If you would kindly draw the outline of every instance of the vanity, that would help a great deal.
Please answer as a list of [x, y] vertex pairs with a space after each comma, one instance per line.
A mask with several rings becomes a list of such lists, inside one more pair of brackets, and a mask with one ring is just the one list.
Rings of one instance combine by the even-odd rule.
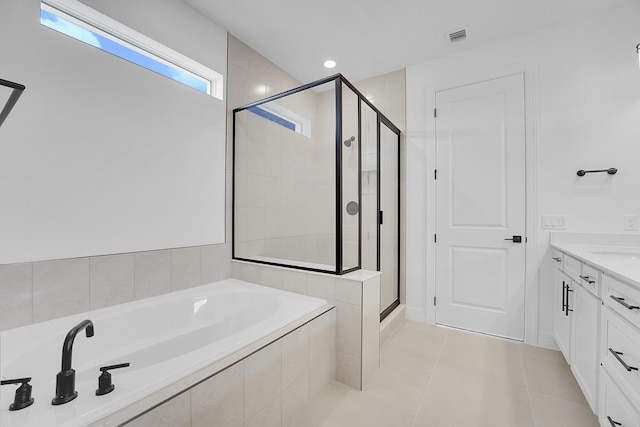
[[551, 233], [552, 258], [555, 266], [554, 279], [554, 334], [556, 341], [594, 413], [598, 416], [601, 427], [627, 426], [640, 427], [640, 236], [561, 233]]

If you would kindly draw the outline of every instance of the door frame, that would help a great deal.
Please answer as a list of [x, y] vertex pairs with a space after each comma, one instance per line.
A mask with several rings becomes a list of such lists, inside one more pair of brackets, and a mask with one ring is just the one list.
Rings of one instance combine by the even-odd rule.
[[[435, 206], [436, 182], [434, 175], [436, 146], [435, 119], [434, 114], [436, 92], [522, 73], [524, 78], [525, 114], [525, 235], [527, 239], [525, 251], [525, 329], [524, 343], [554, 348], [553, 337], [551, 333], [539, 337], [538, 324], [539, 309], [538, 299], [539, 295], [538, 252], [537, 224], [538, 212], [538, 144], [537, 140], [539, 111], [538, 110], [537, 69], [534, 63], [527, 63], [490, 69], [491, 65], [487, 65], [487, 70], [473, 70], [473, 75], [453, 74], [437, 82], [432, 82], [427, 89], [429, 106], [427, 119], [429, 138], [427, 150], [432, 161], [428, 162], [426, 193], [427, 206]], [[434, 207], [427, 218], [426, 234], [427, 248], [426, 261], [425, 265], [427, 282], [425, 295], [426, 319], [428, 323], [435, 324], [435, 310], [434, 303], [436, 284], [436, 249], [434, 239], [436, 231], [436, 212]]]

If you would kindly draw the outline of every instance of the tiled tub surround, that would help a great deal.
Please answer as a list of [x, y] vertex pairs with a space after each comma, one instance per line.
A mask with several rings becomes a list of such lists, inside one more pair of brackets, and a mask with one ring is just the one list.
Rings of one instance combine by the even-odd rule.
[[370, 377], [379, 366], [380, 322], [379, 318], [380, 284], [381, 273], [377, 272], [362, 270], [340, 276], [285, 268], [232, 260], [231, 277], [266, 286], [325, 299], [336, 307], [336, 380], [360, 390], [365, 387]]
[[[240, 379], [246, 405], [239, 417], [240, 423], [223, 425], [248, 425], [265, 410], [271, 411], [275, 398], [290, 418], [305, 408], [309, 396], [314, 396], [330, 383], [334, 372], [334, 346], [335, 310], [323, 300], [279, 291], [265, 287], [230, 279], [171, 294], [2, 332], [2, 378], [32, 375], [34, 406], [13, 413], [5, 409], [14, 397], [11, 387], [2, 387], [0, 421], [15, 426], [54, 425], [59, 426], [120, 425], [181, 393], [180, 397], [169, 402], [169, 408], [186, 396], [194, 401], [194, 425], [211, 425], [212, 419], [196, 412], [203, 411], [216, 417], [229, 415], [215, 408], [215, 404], [235, 399], [233, 378]], [[67, 330], [84, 318], [91, 319], [96, 327], [93, 338], [77, 337], [74, 347], [74, 365], [78, 398], [60, 407], [49, 404], [55, 388], [55, 373], [59, 370], [60, 348]], [[101, 397], [94, 396], [98, 366], [128, 361], [132, 366], [114, 373], [115, 392]], [[191, 425], [176, 421], [175, 414], [165, 419], [165, 424], [153, 420], [159, 409], [137, 419], [134, 425]]]
[[[126, 424], [130, 427], [209, 427], [214, 426], [237, 427], [257, 427], [262, 426], [285, 427], [299, 427], [301, 419], [305, 417], [309, 406], [331, 383], [335, 374], [334, 356], [335, 348], [335, 309], [332, 309], [304, 324], [278, 340], [272, 342], [234, 364], [168, 400], [159, 406]], [[90, 427], [118, 425], [110, 422], [95, 425]]]
[[229, 276], [230, 245], [221, 244], [99, 256], [15, 264], [0, 265], [0, 330], [4, 330], [149, 297], [225, 279]]

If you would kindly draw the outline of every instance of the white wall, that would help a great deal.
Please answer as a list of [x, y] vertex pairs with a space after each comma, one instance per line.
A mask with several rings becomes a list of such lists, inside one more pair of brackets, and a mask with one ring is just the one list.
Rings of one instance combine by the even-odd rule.
[[[525, 71], [528, 125], [527, 136], [529, 163], [534, 169], [528, 172], [534, 179], [529, 184], [531, 207], [529, 234], [532, 265], [528, 267], [528, 309], [539, 307], [536, 313], [527, 313], [529, 322], [537, 322], [538, 336], [527, 336], [527, 342], [554, 345], [549, 339], [552, 328], [552, 270], [548, 255], [548, 231], [541, 228], [541, 215], [567, 215], [567, 231], [623, 233], [623, 214], [640, 214], [640, 167], [640, 70], [635, 47], [640, 41], [640, 4], [631, 1], [625, 5], [523, 36], [407, 68], [407, 257], [407, 313], [410, 318], [431, 322], [435, 320], [432, 302], [435, 286], [433, 254], [434, 212], [434, 91]], [[600, 175], [575, 176], [578, 169], [602, 169], [616, 166], [620, 170], [616, 176]]]
[[[27, 85], [25, 92], [0, 130], [0, 264], [211, 244], [224, 242], [225, 183], [225, 102], [206, 95], [39, 25], [40, 0], [0, 1], [0, 37], [0, 77]], [[142, 0], [119, 2], [88, 0], [87, 4], [221, 73], [226, 75], [226, 33], [181, 2]]]

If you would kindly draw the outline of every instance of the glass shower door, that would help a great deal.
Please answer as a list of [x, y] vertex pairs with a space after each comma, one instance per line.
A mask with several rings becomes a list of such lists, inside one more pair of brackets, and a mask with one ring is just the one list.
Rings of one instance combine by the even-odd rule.
[[393, 131], [385, 122], [381, 120], [379, 130], [380, 134], [379, 155], [379, 201], [380, 205], [379, 222], [379, 270], [382, 274], [381, 278], [380, 305], [382, 318], [394, 309], [399, 303], [399, 134]]

